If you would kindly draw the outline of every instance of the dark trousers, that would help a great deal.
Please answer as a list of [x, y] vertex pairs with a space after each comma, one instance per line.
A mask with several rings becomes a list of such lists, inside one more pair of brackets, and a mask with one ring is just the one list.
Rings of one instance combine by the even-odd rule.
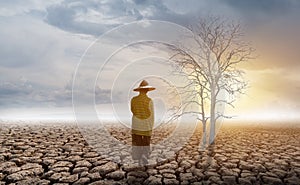
[[137, 160], [141, 159], [143, 155], [147, 158], [149, 158], [150, 150], [150, 146], [151, 136], [144, 136], [140, 135], [132, 134], [132, 156], [133, 160]]

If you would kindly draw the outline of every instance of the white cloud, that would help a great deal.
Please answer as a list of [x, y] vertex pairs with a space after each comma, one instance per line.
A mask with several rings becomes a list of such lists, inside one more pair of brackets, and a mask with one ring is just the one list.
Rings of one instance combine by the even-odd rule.
[[0, 49], [0, 81], [0, 95], [1, 107], [53, 106], [71, 106], [71, 90], [65, 87], [68, 82], [72, 79], [72, 74], [84, 51], [94, 38], [81, 35], [71, 34], [53, 27], [38, 19], [32, 16], [13, 16], [4, 18], [0, 16], [0, 22], [3, 26], [0, 32]]
[[[0, 18], [0, 21], [4, 27], [0, 30], [0, 37], [2, 42], [0, 44], [1, 49], [0, 52], [0, 67], [4, 71], [0, 75], [8, 77], [12, 80], [17, 80], [22, 75], [26, 77], [27, 79], [36, 83], [45, 83], [50, 86], [54, 85], [58, 85], [58, 82], [67, 81], [70, 77], [83, 52], [94, 38], [83, 37], [79, 35], [70, 34], [66, 32], [57, 29], [44, 23], [42, 20], [38, 20], [30, 16], [16, 16], [8, 18]], [[62, 79], [59, 81], [56, 79]]]
[[26, 0], [28, 1], [20, 0], [11, 0], [7, 1], [0, 1], [0, 16], [11, 16], [25, 14], [30, 12], [31, 11], [45, 11], [47, 6], [60, 3], [63, 0], [49, 0], [45, 1], [35, 0]]

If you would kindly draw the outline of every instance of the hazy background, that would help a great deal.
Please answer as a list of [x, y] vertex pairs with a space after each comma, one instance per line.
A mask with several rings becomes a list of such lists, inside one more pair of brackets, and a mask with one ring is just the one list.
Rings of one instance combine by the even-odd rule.
[[[73, 74], [80, 59], [85, 50], [94, 40], [107, 31], [118, 26], [138, 20], [160, 20], [173, 22], [183, 26], [193, 25], [198, 18], [212, 14], [240, 21], [246, 32], [246, 39], [250, 41], [257, 50], [259, 57], [249, 63], [242, 66], [246, 71], [246, 77], [250, 85], [246, 95], [241, 96], [234, 109], [225, 109], [230, 114], [237, 115], [239, 120], [300, 120], [300, 63], [299, 59], [300, 37], [300, 0], [209, 0], [205, 1], [191, 0], [187, 1], [175, 0], [95, 0], [91, 1], [65, 0], [44, 1], [34, 0], [23, 1], [17, 0], [9, 1], [0, 1], [0, 119], [74, 119], [72, 108], [72, 82]], [[110, 97], [111, 89], [99, 88], [96, 92], [98, 98], [97, 105], [105, 109], [110, 106]], [[124, 83], [134, 83], [125, 78]]]

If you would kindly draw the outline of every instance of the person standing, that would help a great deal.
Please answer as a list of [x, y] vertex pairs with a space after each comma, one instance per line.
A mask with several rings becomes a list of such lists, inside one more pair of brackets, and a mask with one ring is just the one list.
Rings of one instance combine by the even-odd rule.
[[140, 83], [139, 87], [133, 90], [139, 92], [139, 94], [131, 99], [131, 103], [132, 121], [132, 128], [131, 132], [132, 136], [132, 156], [133, 160], [138, 160], [139, 165], [143, 165], [148, 164], [148, 160], [150, 153], [150, 144], [153, 126], [154, 124], [154, 112], [153, 103], [152, 99], [147, 96], [147, 93], [150, 91], [155, 90], [155, 87], [149, 86], [148, 81], [144, 80]]

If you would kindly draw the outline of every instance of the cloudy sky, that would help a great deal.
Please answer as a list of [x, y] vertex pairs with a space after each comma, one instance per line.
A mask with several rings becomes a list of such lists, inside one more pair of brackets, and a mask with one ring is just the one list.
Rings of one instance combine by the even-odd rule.
[[[300, 108], [300, 63], [299, 59], [300, 37], [300, 0], [209, 0], [205, 1], [191, 0], [187, 1], [175, 0], [93, 0], [89, 1], [69, 0], [52, 0], [47, 1], [33, 0], [11, 0], [9, 1], [0, 1], [0, 112], [0, 118], [31, 118], [38, 115], [72, 115], [72, 80], [77, 66], [86, 49], [100, 36], [110, 30], [122, 25], [141, 20], [155, 20], [168, 21], [185, 27], [194, 24], [198, 18], [210, 15], [217, 15], [240, 21], [245, 29], [247, 40], [251, 41], [258, 53], [259, 58], [242, 66], [246, 71], [246, 77], [250, 84], [247, 95], [241, 97], [236, 104], [236, 109], [227, 111], [247, 119], [294, 119], [299, 118]], [[99, 87], [95, 90], [99, 98], [96, 102], [101, 105], [109, 103], [111, 89]]]

